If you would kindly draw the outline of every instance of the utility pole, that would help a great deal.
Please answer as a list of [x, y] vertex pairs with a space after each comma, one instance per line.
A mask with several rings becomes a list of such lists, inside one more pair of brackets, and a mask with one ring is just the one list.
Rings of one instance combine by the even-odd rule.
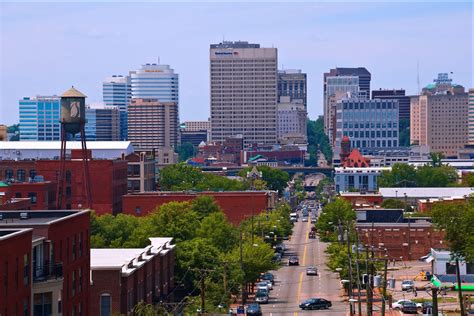
[[433, 304], [432, 315], [438, 315], [438, 298], [437, 300], [438, 289], [437, 287], [433, 287], [431, 288], [432, 292], [432, 302]]
[[350, 316], [354, 316], [353, 305], [351, 301], [352, 297], [352, 262], [350, 244], [350, 240], [349, 235], [350, 237], [349, 226], [347, 230], [346, 229], [347, 239], [347, 244], [349, 271], [349, 276], [348, 293], [350, 309]]
[[388, 259], [389, 258], [385, 257], [384, 262], [384, 276], [383, 283], [382, 302], [382, 316], [385, 316], [386, 302], [386, 298], [387, 280], [387, 275], [388, 263]]
[[356, 238], [357, 242], [356, 247], [356, 269], [357, 279], [358, 297], [358, 315], [361, 316], [362, 316], [361, 296], [360, 276], [359, 257], [359, 240], [357, 230], [356, 233]]
[[240, 230], [240, 264], [243, 275], [241, 291], [242, 301], [242, 306], [246, 305], [245, 304], [245, 275], [243, 267], [243, 241], [242, 230]]
[[373, 314], [373, 298], [374, 280], [374, 276], [375, 272], [374, 265], [374, 249], [372, 245], [371, 248], [371, 260], [370, 264], [371, 276], [369, 279], [371, 295], [370, 310], [370, 316], [374, 315]]
[[366, 290], [367, 310], [367, 316], [372, 316], [372, 312], [371, 314], [372, 308], [372, 290], [370, 287], [370, 280], [371, 278], [370, 273], [369, 256], [369, 252], [368, 245], [365, 246], [366, 254], [366, 273], [368, 278], [366, 284]]
[[460, 271], [459, 260], [460, 259], [456, 258], [456, 272], [457, 280], [458, 292], [461, 315], [464, 316], [466, 315], [465, 308], [463, 301], [463, 298], [461, 284], [461, 280]]

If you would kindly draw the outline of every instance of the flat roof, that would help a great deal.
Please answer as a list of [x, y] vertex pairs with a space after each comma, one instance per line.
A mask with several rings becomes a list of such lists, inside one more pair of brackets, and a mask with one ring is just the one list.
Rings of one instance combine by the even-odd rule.
[[26, 233], [33, 230], [30, 228], [20, 228], [16, 229], [0, 229], [0, 241], [6, 240], [13, 237]]
[[405, 194], [409, 197], [413, 198], [442, 197], [451, 197], [468, 196], [474, 193], [474, 188], [468, 187], [420, 187], [414, 188], [397, 187], [393, 188], [379, 188], [379, 193], [385, 198], [404, 198]]
[[53, 223], [57, 221], [61, 221], [69, 218], [84, 214], [90, 211], [86, 209], [87, 210], [40, 210], [8, 211], [0, 211], [0, 227], [19, 226], [44, 225], [48, 225]]
[[[16, 141], [14, 142], [0, 142], [0, 150], [60, 150], [61, 146], [61, 141]], [[105, 149], [114, 150], [126, 150], [133, 146], [130, 141], [87, 141], [87, 148], [93, 150], [107, 150]], [[67, 141], [67, 149], [81, 149], [81, 141]]]

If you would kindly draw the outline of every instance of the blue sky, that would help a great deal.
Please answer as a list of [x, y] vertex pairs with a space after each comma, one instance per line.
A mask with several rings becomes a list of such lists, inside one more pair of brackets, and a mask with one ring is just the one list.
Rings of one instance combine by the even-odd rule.
[[473, 87], [473, 10], [471, 2], [384, 2], [302, 2], [296, 3], [284, 2], [234, 3], [194, 2], [162, 3], [153, 2], [133, 3], [118, 2], [42, 3], [34, 1], [23, 3], [0, 3], [0, 123], [12, 124], [18, 121], [18, 100], [25, 96], [60, 94], [73, 85], [87, 95], [89, 103], [101, 102], [102, 79], [110, 75], [127, 73], [145, 63], [158, 62], [171, 65], [180, 76], [180, 120], [205, 120], [209, 115], [209, 44], [225, 40], [244, 40], [278, 48], [280, 68], [299, 68], [308, 74], [308, 107], [310, 117], [314, 119], [322, 112], [322, 74], [332, 67], [365, 66], [372, 74], [372, 89], [385, 88], [405, 88], [410, 95], [417, 92], [417, 60], [419, 64], [421, 86], [431, 82], [438, 72], [453, 72], [454, 81], [467, 87]]

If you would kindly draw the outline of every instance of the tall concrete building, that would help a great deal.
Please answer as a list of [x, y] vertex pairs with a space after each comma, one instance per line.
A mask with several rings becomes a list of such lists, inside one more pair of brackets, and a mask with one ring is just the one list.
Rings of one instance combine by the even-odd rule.
[[304, 106], [307, 110], [307, 74], [298, 69], [289, 69], [285, 70], [278, 70], [278, 97], [289, 96], [291, 101], [296, 99], [303, 100], [302, 103]]
[[86, 110], [86, 119], [87, 121], [85, 125], [86, 139], [89, 141], [119, 141], [121, 136], [121, 126], [120, 124], [121, 112], [118, 108], [114, 107], [95, 108], [88, 107]]
[[391, 149], [399, 146], [398, 139], [399, 106], [397, 100], [364, 99], [352, 98], [345, 98], [336, 102], [336, 114], [337, 118], [334, 156], [335, 160], [334, 163], [337, 164], [343, 137], [348, 136], [351, 144], [351, 148], [357, 148], [363, 153], [370, 150], [376, 149]]
[[469, 112], [468, 94], [464, 92], [464, 88], [456, 84], [452, 84], [450, 79], [442, 74], [439, 75], [434, 84], [429, 85], [422, 90], [423, 95], [411, 97], [410, 139], [410, 143], [429, 146], [431, 152], [441, 152], [447, 157], [457, 157], [458, 153], [468, 142], [468, 134]]
[[377, 90], [373, 90], [371, 95], [372, 99], [381, 99], [398, 100], [399, 106], [399, 120], [410, 119], [410, 96], [405, 96], [405, 89], [381, 89]]
[[307, 112], [302, 99], [293, 99], [289, 96], [281, 96], [279, 100], [277, 113], [278, 119], [278, 140], [280, 144], [307, 144]]
[[233, 42], [225, 41], [221, 43], [210, 45], [211, 129], [211, 140], [223, 143], [226, 138], [242, 135], [245, 147], [256, 144], [274, 145], [277, 141], [277, 48], [261, 48], [259, 44], [255, 44], [239, 41]]
[[161, 102], [156, 99], [132, 98], [128, 108], [128, 131], [129, 139], [137, 150], [152, 151], [167, 148], [173, 148], [177, 145], [178, 139], [178, 128], [179, 123], [178, 110], [178, 106], [176, 102]]
[[470, 145], [474, 145], [474, 88], [470, 88], [472, 89], [469, 89], [468, 98], [468, 142]]
[[106, 78], [103, 83], [103, 101], [106, 106], [111, 107], [115, 107], [119, 109], [120, 119], [120, 140], [127, 140], [128, 135], [127, 130], [127, 110], [131, 97], [131, 85], [130, 76], [115, 75]]
[[60, 140], [60, 96], [37, 96], [35, 97], [26, 97], [20, 100], [19, 101], [19, 119], [20, 141], [45, 141]]
[[324, 129], [326, 134], [329, 137], [330, 143], [334, 144], [335, 124], [334, 126], [336, 113], [335, 104], [336, 102], [348, 94], [362, 98], [370, 98], [370, 88], [371, 74], [366, 68], [362, 67], [357, 68], [336, 68], [332, 69], [323, 75], [323, 93]]

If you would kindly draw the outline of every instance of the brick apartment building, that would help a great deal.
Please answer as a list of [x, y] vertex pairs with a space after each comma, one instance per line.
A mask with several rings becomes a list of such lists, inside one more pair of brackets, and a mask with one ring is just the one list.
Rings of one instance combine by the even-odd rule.
[[271, 210], [275, 208], [277, 193], [273, 191], [238, 191], [216, 192], [174, 192], [161, 191], [157, 192], [151, 192], [123, 195], [123, 213], [138, 216], [145, 216], [157, 208], [166, 203], [174, 201], [180, 202], [185, 201], [190, 201], [201, 195], [212, 196], [226, 215], [229, 221], [234, 224], [238, 224], [248, 216], [255, 215], [267, 210]]
[[[48, 181], [43, 181], [39, 182], [13, 182], [8, 184], [6, 183], [2, 186], [0, 186], [0, 192], [3, 192], [6, 200], [17, 199], [27, 199], [30, 201], [28, 209], [35, 210], [46, 210], [55, 208], [56, 188], [56, 184], [52, 182]], [[0, 209], [2, 209], [1, 205]]]
[[0, 229], [0, 300], [0, 315], [31, 315], [31, 285], [32, 281], [31, 269], [32, 229]]
[[[72, 211], [57, 210], [59, 211], [0, 211], [0, 230], [16, 230], [24, 228], [31, 228], [29, 235], [20, 241], [1, 243], [2, 260], [4, 253], [11, 254], [7, 260], [13, 260], [11, 256], [15, 256], [15, 264], [8, 264], [8, 271], [2, 267], [3, 275], [11, 282], [27, 285], [29, 281], [29, 295], [26, 289], [22, 290], [21, 302], [14, 299], [8, 293], [6, 304], [8, 309], [13, 305], [21, 303], [21, 310], [34, 311], [25, 314], [46, 315], [56, 315], [61, 314], [65, 316], [80, 315], [89, 315], [90, 245], [89, 239], [90, 223], [90, 214], [88, 210]], [[30, 297], [28, 304], [24, 304], [23, 299], [25, 295]], [[16, 315], [8, 311], [5, 315]], [[24, 257], [27, 256], [30, 251], [30, 259]], [[14, 287], [9, 284], [7, 290]], [[28, 238], [29, 245], [25, 244]]]
[[380, 206], [383, 201], [383, 196], [378, 193], [344, 192], [340, 194], [341, 198], [351, 203], [353, 208], [357, 209], [359, 208], [363, 208]]
[[171, 245], [172, 238], [150, 238], [152, 244], [142, 249], [91, 249], [91, 270], [90, 315], [132, 314], [134, 306], [141, 301], [151, 305], [160, 301], [167, 302], [173, 300], [172, 291], [174, 287], [174, 266], [175, 260], [174, 245]]

